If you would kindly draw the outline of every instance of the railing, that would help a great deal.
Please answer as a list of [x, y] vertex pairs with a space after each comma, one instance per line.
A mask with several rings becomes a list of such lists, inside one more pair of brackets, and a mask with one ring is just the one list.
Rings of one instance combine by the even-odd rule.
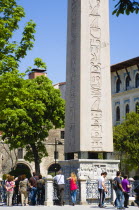
[[[96, 180], [89, 180], [88, 182], [87, 180], [86, 187], [86, 198], [88, 203], [90, 203], [95, 202], [93, 203], [98, 203], [99, 196], [98, 187], [98, 181]], [[112, 184], [110, 180], [108, 180], [105, 184], [107, 188], [108, 192], [106, 194], [106, 200], [105, 198], [106, 203], [111, 203], [112, 201], [113, 190], [112, 189]]]
[[134, 189], [139, 185], [139, 180], [134, 180], [136, 181], [133, 181], [129, 184], [131, 184], [130, 195], [130, 197], [134, 197], [135, 195]]

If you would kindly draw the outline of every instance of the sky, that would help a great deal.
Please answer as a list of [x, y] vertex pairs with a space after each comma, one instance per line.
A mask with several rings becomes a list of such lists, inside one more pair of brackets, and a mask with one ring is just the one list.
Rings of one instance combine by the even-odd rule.
[[[37, 57], [42, 58], [47, 65], [47, 73], [48, 77], [52, 80], [53, 84], [66, 81], [66, 56], [67, 22], [67, 0], [17, 0], [18, 4], [22, 6], [25, 10], [26, 16], [20, 23], [20, 27], [19, 31], [15, 33], [14, 37], [18, 40], [20, 40], [22, 32], [26, 22], [27, 22], [31, 19], [37, 24], [35, 38], [34, 48], [30, 51], [28, 51], [27, 56], [21, 60], [19, 70], [24, 73], [28, 66], [33, 66], [33, 60]], [[114, 6], [118, 0], [109, 0], [109, 10], [110, 32], [110, 61], [111, 65], [130, 59], [139, 55], [138, 51], [139, 49], [139, 25], [138, 27], [139, 19], [139, 14], [121, 15], [117, 17], [111, 13], [114, 9]]]

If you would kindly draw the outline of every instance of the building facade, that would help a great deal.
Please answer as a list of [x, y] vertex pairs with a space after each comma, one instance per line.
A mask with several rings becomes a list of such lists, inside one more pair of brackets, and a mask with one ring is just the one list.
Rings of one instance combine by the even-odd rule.
[[136, 112], [137, 111], [137, 107], [139, 104], [139, 57], [137, 57], [132, 59], [116, 64], [111, 66], [111, 77], [112, 97], [112, 111], [113, 125], [116, 125], [121, 123], [124, 119], [127, 113], [131, 112], [132, 111]]

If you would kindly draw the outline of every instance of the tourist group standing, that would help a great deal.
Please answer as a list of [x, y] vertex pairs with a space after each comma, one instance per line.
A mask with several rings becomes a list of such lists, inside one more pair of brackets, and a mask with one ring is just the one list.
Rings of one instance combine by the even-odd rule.
[[121, 177], [121, 172], [119, 171], [117, 171], [116, 177], [114, 179], [114, 188], [116, 195], [115, 205], [117, 208], [118, 209], [123, 209], [128, 208], [129, 196], [129, 194], [131, 186], [127, 175], [124, 175], [124, 178]]
[[14, 176], [8, 175], [7, 176], [5, 181], [4, 188], [6, 190], [7, 198], [7, 206], [11, 206], [14, 204], [18, 205], [20, 204], [23, 206], [32, 205], [36, 205], [36, 202], [38, 205], [42, 205], [44, 204], [45, 186], [45, 182], [43, 178], [42, 180], [42, 175], [37, 176], [35, 172], [33, 172], [33, 175], [29, 180], [27, 179], [25, 174], [22, 175], [18, 177], [14, 178]]

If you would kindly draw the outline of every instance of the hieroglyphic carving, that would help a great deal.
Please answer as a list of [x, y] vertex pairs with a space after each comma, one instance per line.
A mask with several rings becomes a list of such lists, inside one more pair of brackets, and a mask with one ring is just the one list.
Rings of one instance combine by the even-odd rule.
[[78, 11], [77, 13], [78, 7], [78, 0], [72, 0], [71, 3], [71, 32], [70, 49], [70, 54], [71, 56], [70, 63], [71, 61], [70, 65], [71, 69], [70, 70], [70, 82], [69, 86], [70, 88], [70, 92], [69, 99], [70, 97], [69, 106], [69, 125], [67, 129], [68, 136], [66, 137], [70, 140], [68, 140], [68, 145], [71, 151], [72, 150], [73, 150], [75, 146], [75, 96], [75, 90], [76, 72], [76, 54], [77, 36], [77, 19]]
[[100, 18], [101, 18], [100, 13], [100, 8], [101, 0], [89, 0], [89, 13], [90, 33], [90, 81], [91, 101], [91, 134], [92, 150], [95, 151], [102, 151], [103, 144], [102, 141], [102, 119], [101, 100], [101, 82], [102, 78], [101, 71], [101, 44], [101, 37]]

